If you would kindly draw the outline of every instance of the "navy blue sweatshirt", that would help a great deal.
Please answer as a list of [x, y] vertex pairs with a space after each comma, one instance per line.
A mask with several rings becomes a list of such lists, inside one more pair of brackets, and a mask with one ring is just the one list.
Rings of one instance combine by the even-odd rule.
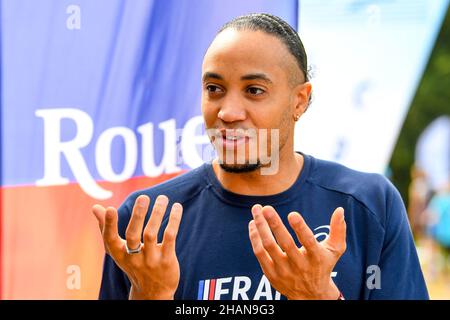
[[[216, 177], [211, 164], [207, 164], [151, 188], [135, 192], [129, 196], [119, 209], [119, 234], [123, 239], [136, 197], [145, 193], [152, 201], [160, 194], [167, 195], [171, 203], [178, 202], [183, 205], [183, 216], [176, 243], [176, 251], [180, 266], [180, 282], [174, 299], [255, 299], [286, 299], [272, 287], [264, 275], [253, 253], [248, 233], [248, 223], [252, 219], [251, 208], [254, 204], [271, 205], [275, 208], [299, 245], [295, 234], [287, 222], [287, 215], [293, 211], [300, 212], [319, 242], [328, 236], [331, 216], [336, 207], [344, 207], [347, 226], [347, 249], [336, 265], [331, 276], [346, 299], [429, 299], [428, 294], [420, 266], [403, 202], [397, 190], [387, 179], [380, 175], [359, 172], [333, 162], [321, 160], [304, 154], [304, 166], [295, 183], [285, 191], [271, 196], [248, 196], [236, 194], [224, 189]], [[100, 299], [128, 299], [130, 283], [125, 274], [119, 269], [110, 256], [106, 255], [100, 292]], [[159, 234], [160, 242], [167, 222], [169, 210], [167, 210]], [[148, 219], [151, 211], [152, 203], [146, 219]]]

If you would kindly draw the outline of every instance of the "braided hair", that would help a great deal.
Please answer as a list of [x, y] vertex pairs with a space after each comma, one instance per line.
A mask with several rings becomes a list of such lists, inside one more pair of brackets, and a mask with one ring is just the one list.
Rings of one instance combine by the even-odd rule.
[[237, 30], [243, 30], [262, 31], [268, 34], [273, 35], [283, 42], [289, 51], [295, 58], [298, 66], [303, 74], [306, 81], [309, 81], [309, 77], [307, 63], [307, 56], [302, 42], [297, 32], [284, 20], [276, 16], [265, 13], [255, 13], [237, 17], [222, 26], [218, 33], [220, 33], [229, 28], [233, 28]]

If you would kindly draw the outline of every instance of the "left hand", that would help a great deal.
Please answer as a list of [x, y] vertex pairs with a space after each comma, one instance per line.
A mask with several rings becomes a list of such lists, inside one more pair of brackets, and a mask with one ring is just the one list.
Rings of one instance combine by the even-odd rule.
[[292, 211], [288, 216], [288, 220], [302, 246], [298, 248], [289, 232], [273, 207], [269, 206], [262, 207], [258, 204], [252, 207], [253, 220], [249, 224], [249, 234], [254, 253], [259, 262], [264, 273], [274, 288], [289, 299], [329, 299], [334, 300], [338, 299], [340, 292], [331, 278], [331, 273], [335, 265], [346, 249], [346, 224], [344, 218], [344, 209], [340, 207], [335, 209], [330, 221], [330, 234], [325, 240], [318, 242], [300, 214]]

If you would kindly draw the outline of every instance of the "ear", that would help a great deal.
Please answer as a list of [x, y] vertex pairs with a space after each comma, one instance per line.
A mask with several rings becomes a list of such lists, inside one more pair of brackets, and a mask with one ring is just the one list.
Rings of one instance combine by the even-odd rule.
[[301, 84], [298, 84], [294, 89], [294, 96], [295, 100], [294, 111], [294, 117], [296, 116], [300, 117], [307, 109], [309, 105], [310, 97], [312, 90], [312, 86], [310, 82], [305, 82]]

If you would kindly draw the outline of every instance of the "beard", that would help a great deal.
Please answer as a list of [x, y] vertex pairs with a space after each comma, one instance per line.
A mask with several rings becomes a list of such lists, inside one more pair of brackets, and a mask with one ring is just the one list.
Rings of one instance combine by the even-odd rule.
[[235, 164], [231, 164], [221, 163], [219, 164], [222, 169], [226, 172], [231, 173], [247, 173], [252, 172], [257, 170], [261, 167], [261, 163], [258, 159], [256, 163]]
[[[284, 130], [281, 131], [282, 135], [278, 137], [278, 146], [277, 150], [273, 150], [272, 149], [272, 141], [268, 140], [266, 145], [270, 146], [268, 151], [264, 155], [264, 159], [268, 157], [270, 158], [269, 163], [265, 160], [260, 160], [259, 150], [256, 157], [251, 156], [249, 160], [248, 155], [245, 156], [246, 160], [235, 163], [227, 163], [226, 158], [228, 157], [222, 158], [228, 152], [223, 148], [221, 155], [215, 142], [219, 136], [217, 127], [209, 127], [206, 129], [211, 131], [208, 135], [213, 148], [219, 155], [218, 159], [219, 167], [227, 173], [233, 173], [237, 174], [242, 173], [251, 173], [266, 167], [270, 168], [272, 164], [272, 156], [278, 157], [288, 140], [288, 131]], [[272, 130], [278, 128], [284, 128], [289, 127], [288, 123], [290, 118], [286, 115], [281, 121], [280, 125], [265, 130]], [[256, 129], [237, 128], [236, 130], [243, 130], [244, 132], [247, 130], [260, 130]], [[255, 139], [255, 134], [248, 135], [253, 139]], [[233, 159], [236, 159], [237, 155], [233, 154]], [[259, 146], [259, 141], [253, 143]], [[272, 150], [276, 153], [275, 155], [272, 155]], [[246, 147], [246, 152], [250, 152], [247, 150], [249, 146]]]

